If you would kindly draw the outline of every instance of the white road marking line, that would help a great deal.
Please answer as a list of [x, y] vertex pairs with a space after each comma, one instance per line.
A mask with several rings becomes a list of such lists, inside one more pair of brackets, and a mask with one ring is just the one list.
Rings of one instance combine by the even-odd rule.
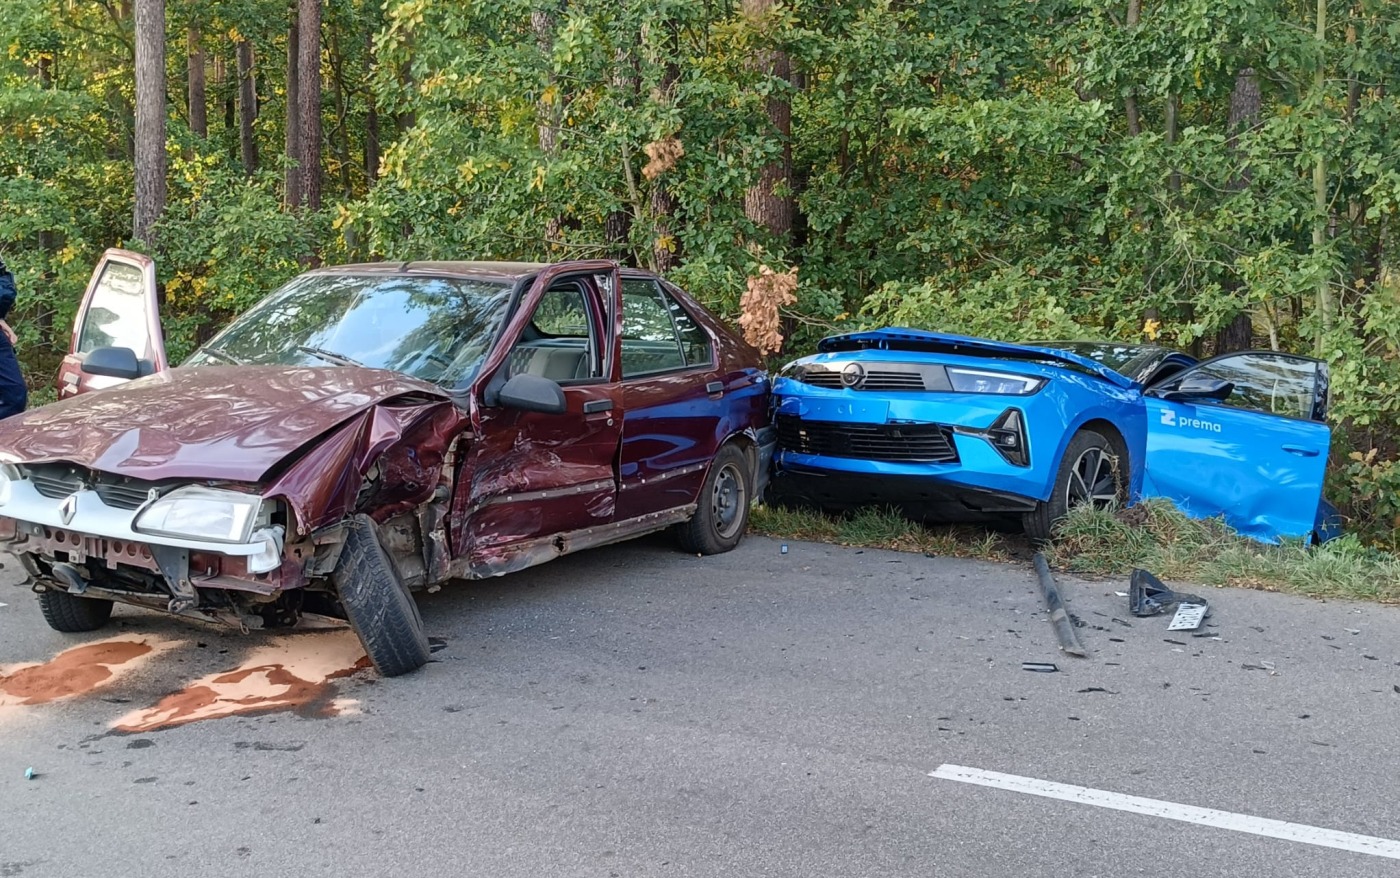
[[1400, 860], [1400, 842], [1266, 818], [1186, 805], [956, 765], [944, 764], [928, 775], [932, 777], [1162, 818]]

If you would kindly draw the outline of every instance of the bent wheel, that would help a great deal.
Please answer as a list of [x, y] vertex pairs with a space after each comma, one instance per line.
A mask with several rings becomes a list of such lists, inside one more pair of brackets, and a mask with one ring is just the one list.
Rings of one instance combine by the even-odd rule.
[[332, 579], [348, 619], [377, 670], [385, 677], [398, 676], [412, 671], [427, 663], [431, 652], [418, 609], [412, 596], [402, 584], [392, 564], [379, 543], [373, 521], [364, 515], [356, 515], [348, 524], [345, 544]]
[[105, 626], [110, 619], [113, 609], [113, 601], [105, 599], [82, 597], [51, 587], [38, 593], [41, 611], [46, 621], [53, 630], [66, 633], [79, 633], [97, 630]]
[[1093, 430], [1081, 430], [1072, 439], [1060, 463], [1050, 498], [1037, 504], [1035, 509], [1022, 517], [1026, 535], [1037, 541], [1050, 540], [1055, 525], [1073, 508], [1086, 504], [1100, 509], [1125, 500], [1126, 482], [1120, 471], [1120, 459], [1108, 439]]
[[747, 456], [736, 445], [730, 444], [720, 449], [713, 461], [697, 501], [697, 510], [691, 520], [679, 526], [677, 533], [682, 547], [685, 551], [700, 554], [719, 554], [733, 549], [740, 541], [747, 526], [752, 480]]

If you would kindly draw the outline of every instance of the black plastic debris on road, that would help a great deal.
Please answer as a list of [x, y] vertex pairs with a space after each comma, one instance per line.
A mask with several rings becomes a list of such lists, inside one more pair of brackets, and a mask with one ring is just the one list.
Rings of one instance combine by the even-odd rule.
[[1154, 616], [1160, 614], [1173, 606], [1177, 606], [1177, 613], [1167, 630], [1194, 630], [1200, 628], [1209, 612], [1209, 602], [1196, 596], [1174, 592], [1148, 571], [1134, 568], [1130, 579], [1129, 598], [1129, 608], [1132, 615], [1140, 617]]
[[1054, 673], [1059, 671], [1058, 666], [1053, 663], [1039, 662], [1022, 662], [1022, 669], [1028, 671], [1042, 673]]

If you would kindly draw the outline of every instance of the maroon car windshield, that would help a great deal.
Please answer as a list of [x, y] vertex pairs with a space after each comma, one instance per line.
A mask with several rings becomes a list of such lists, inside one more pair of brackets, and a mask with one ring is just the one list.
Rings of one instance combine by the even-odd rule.
[[299, 276], [242, 315], [187, 360], [185, 365], [351, 365], [396, 371], [450, 389], [459, 389], [471, 381], [498, 333], [510, 305], [512, 289], [508, 283], [477, 279], [407, 274], [352, 274], [326, 273]]

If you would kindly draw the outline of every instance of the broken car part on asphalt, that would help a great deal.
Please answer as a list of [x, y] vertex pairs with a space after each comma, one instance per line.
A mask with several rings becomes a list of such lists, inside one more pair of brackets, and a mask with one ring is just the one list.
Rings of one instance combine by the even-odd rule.
[[1135, 616], [1142, 617], [1158, 615], [1175, 605], [1179, 608], [1167, 630], [1194, 630], [1200, 627], [1209, 611], [1209, 602], [1196, 596], [1174, 592], [1148, 571], [1134, 568], [1130, 578], [1129, 599], [1130, 612]]
[[1038, 552], [1034, 554], [1034, 564], [1042, 596], [1044, 600], [1061, 650], [1067, 654], [1079, 657], [1087, 657], [1087, 652], [1079, 641], [1047, 562], [1042, 553]]

